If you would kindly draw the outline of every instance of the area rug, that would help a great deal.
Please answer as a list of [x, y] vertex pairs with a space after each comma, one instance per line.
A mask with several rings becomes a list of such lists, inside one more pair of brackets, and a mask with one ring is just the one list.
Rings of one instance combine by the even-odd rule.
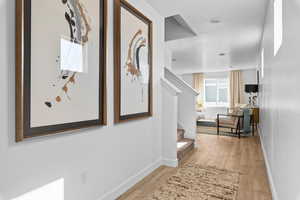
[[167, 181], [167, 182], [160, 186], [149, 196], [148, 196], [147, 200], [236, 200], [238, 190], [239, 182], [239, 178], [240, 174], [235, 172], [224, 170], [217, 169], [213, 167], [204, 167], [197, 164], [193, 164], [189, 163], [179, 168], [175, 175], [171, 176]]
[[[217, 135], [217, 128], [215, 127], [199, 126], [197, 126], [197, 132], [198, 134], [202, 134]], [[220, 128], [220, 135], [225, 136], [229, 136], [238, 137], [238, 135], [234, 133], [232, 135], [230, 128]], [[241, 137], [248, 137], [250, 133], [241, 133]]]

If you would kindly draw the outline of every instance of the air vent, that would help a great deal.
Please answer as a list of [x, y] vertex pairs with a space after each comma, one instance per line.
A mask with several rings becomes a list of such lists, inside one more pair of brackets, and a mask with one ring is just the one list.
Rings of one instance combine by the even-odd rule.
[[198, 36], [197, 35], [191, 28], [183, 18], [179, 15], [175, 15], [173, 16], [172, 16], [165, 18], [165, 41], [169, 41], [174, 40], [192, 37]]

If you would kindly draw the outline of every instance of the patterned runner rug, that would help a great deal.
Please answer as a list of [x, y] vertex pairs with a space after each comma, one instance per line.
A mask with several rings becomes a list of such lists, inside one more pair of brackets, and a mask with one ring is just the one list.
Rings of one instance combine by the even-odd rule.
[[149, 196], [148, 196], [147, 200], [236, 200], [239, 183], [239, 173], [233, 172], [226, 170], [222, 170], [211, 167], [204, 167], [196, 164], [188, 163], [178, 169], [177, 173], [169, 178], [166, 183], [160, 186]]

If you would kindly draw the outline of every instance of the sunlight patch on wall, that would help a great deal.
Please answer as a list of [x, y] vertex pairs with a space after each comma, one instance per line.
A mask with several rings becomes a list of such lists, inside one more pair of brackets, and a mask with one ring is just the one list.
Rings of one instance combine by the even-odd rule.
[[64, 179], [60, 179], [58, 180], [46, 185], [27, 193], [19, 197], [18, 197], [11, 200], [64, 200]]

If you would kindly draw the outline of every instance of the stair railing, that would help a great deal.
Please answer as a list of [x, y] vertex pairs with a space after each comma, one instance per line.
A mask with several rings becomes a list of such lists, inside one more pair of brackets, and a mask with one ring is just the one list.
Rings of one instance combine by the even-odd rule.
[[199, 94], [196, 90], [195, 90], [187, 83], [180, 77], [170, 70], [171, 69], [164, 68], [164, 75], [165, 79], [171, 83], [182, 92], [178, 95], [178, 109], [177, 107], [178, 114], [177, 112], [178, 119], [177, 123], [180, 124], [185, 131], [186, 132], [185, 136], [190, 139], [196, 139], [196, 116], [197, 118], [196, 111], [196, 99]]

